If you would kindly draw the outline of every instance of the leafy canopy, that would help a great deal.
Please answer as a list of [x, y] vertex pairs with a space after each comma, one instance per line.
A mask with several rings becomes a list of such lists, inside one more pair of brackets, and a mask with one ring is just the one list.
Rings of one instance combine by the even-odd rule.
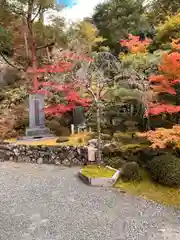
[[114, 48], [118, 47], [119, 50], [119, 39], [122, 38], [126, 37], [128, 33], [133, 33], [135, 29], [138, 31], [142, 28], [143, 28], [141, 21], [141, 16], [144, 11], [143, 7], [142, 2], [141, 0], [109, 0], [97, 5], [97, 6], [93, 15], [93, 21], [99, 30], [99, 34], [105, 38], [108, 39], [105, 43], [111, 47]]

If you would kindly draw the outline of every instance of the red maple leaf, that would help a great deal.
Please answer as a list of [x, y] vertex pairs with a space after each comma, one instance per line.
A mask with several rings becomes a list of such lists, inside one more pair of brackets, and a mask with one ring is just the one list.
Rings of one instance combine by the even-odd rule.
[[[175, 86], [176, 84], [180, 83], [180, 53], [178, 52], [174, 52], [169, 54], [164, 54], [162, 61], [162, 62], [159, 66], [159, 75], [154, 75], [149, 78], [151, 88], [158, 94], [167, 93], [171, 95], [177, 95], [177, 92]], [[163, 102], [159, 102], [158, 104], [149, 106], [149, 110], [145, 113], [146, 117], [148, 114], [153, 115], [157, 115], [163, 113], [167, 113], [171, 114], [175, 113], [180, 112], [180, 106], [176, 105], [168, 104], [169, 103], [164, 104]]]

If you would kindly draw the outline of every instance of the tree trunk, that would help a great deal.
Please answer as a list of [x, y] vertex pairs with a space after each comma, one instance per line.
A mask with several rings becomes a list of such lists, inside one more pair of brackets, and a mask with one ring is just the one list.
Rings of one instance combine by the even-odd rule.
[[101, 135], [101, 115], [99, 103], [98, 101], [97, 106], [97, 126], [98, 142], [98, 146], [97, 157], [97, 161], [98, 165], [100, 165], [102, 161], [102, 150]]
[[[176, 105], [179, 106], [180, 106], [180, 85], [178, 82], [175, 86], [176, 94]], [[180, 115], [179, 111], [176, 115], [176, 123], [179, 124], [180, 122]]]
[[29, 50], [28, 46], [27, 35], [25, 31], [24, 36], [25, 47], [26, 53], [26, 57], [29, 58]]
[[97, 95], [96, 93], [97, 101], [97, 127], [98, 141], [98, 145], [97, 160], [98, 165], [100, 165], [102, 161], [102, 149], [101, 134], [101, 113], [100, 98], [100, 83], [98, 79], [97, 82]]

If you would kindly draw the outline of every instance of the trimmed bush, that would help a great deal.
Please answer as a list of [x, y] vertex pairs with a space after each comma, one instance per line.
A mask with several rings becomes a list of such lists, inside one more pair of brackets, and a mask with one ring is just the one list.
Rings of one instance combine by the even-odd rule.
[[57, 136], [68, 136], [70, 135], [70, 131], [68, 127], [66, 127], [62, 126], [60, 122], [58, 120], [54, 119], [50, 120], [47, 120], [47, 127], [50, 128], [51, 131]]
[[166, 185], [170, 187], [180, 187], [180, 159], [170, 154], [165, 154], [167, 155], [158, 156], [151, 160], [148, 165], [148, 169], [150, 173], [152, 178], [157, 182], [163, 185]]
[[146, 165], [156, 157], [159, 156], [166, 155], [167, 153], [165, 149], [153, 149], [150, 147], [145, 147], [141, 149], [138, 152], [138, 156], [141, 162], [146, 164]]
[[109, 141], [112, 139], [111, 135], [103, 133], [102, 135], [101, 133], [101, 138], [102, 140], [106, 141], [110, 140]]
[[149, 142], [146, 138], [137, 136], [135, 132], [117, 132], [113, 134], [113, 139], [117, 142], [123, 144], [149, 144]]
[[133, 132], [131, 135], [131, 133], [117, 132], [113, 134], [113, 136], [114, 140], [118, 141], [119, 143], [119, 141], [123, 141], [130, 140], [132, 138]]
[[108, 157], [106, 158], [105, 156], [104, 160], [104, 164], [112, 167], [116, 169], [118, 169], [122, 167], [122, 166], [127, 162], [122, 159], [123, 158], [117, 157], [110, 158]]
[[69, 138], [67, 137], [60, 137], [55, 141], [58, 143], [68, 142], [69, 140]]
[[109, 143], [111, 144], [106, 144], [103, 149], [103, 155], [110, 158], [114, 156], [116, 156], [114, 157], [120, 156], [122, 155], [122, 151], [121, 150], [117, 145], [116, 143]]
[[131, 162], [124, 164], [121, 170], [120, 174], [120, 178], [124, 181], [139, 181], [143, 178], [141, 178], [140, 169], [138, 164], [134, 162]]
[[[109, 142], [112, 138], [110, 134], [101, 133], [101, 140], [108, 141], [109, 139]], [[95, 138], [99, 137], [97, 136], [99, 135], [95, 132], [91, 132], [93, 133], [89, 133], [89, 137], [90, 135], [92, 139]]]

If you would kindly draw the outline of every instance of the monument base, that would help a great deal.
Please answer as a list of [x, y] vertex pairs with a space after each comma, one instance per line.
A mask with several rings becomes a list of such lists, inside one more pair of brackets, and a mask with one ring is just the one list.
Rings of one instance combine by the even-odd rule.
[[39, 127], [35, 127], [37, 128], [27, 128], [26, 131], [26, 137], [35, 138], [41, 138], [53, 136], [50, 132], [50, 131], [49, 129], [45, 127], [41, 128]]

